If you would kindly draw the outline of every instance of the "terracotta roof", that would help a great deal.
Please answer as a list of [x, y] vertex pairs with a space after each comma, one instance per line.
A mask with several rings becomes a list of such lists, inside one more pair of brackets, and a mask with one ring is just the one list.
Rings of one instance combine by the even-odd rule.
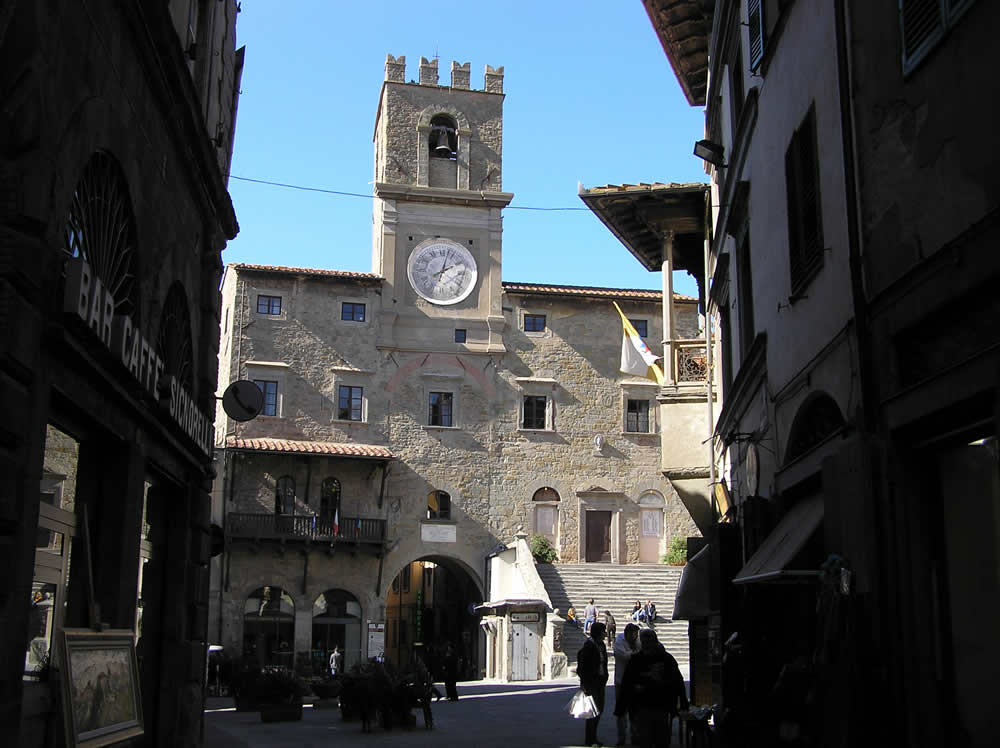
[[261, 452], [273, 452], [293, 454], [308, 454], [385, 459], [395, 459], [389, 448], [375, 445], [352, 443], [340, 443], [263, 438], [249, 438], [227, 437], [226, 447], [232, 449]]
[[[644, 289], [624, 289], [597, 287], [573, 286], [531, 283], [506, 282], [502, 282], [503, 290], [509, 293], [538, 294], [546, 294], [579, 297], [636, 300], [661, 301], [663, 295], [660, 290]], [[675, 293], [674, 297], [675, 301], [697, 301], [696, 298]]]
[[232, 263], [228, 266], [240, 270], [245, 270], [303, 275], [309, 275], [349, 279], [380, 281], [382, 277], [373, 273], [368, 273], [322, 269], [250, 264], [242, 263]]

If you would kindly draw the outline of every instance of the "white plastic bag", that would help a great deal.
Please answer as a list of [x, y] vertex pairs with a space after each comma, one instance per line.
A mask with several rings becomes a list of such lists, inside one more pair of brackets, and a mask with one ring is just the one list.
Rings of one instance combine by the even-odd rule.
[[592, 696], [585, 694], [581, 688], [572, 698], [566, 706], [567, 711], [576, 719], [589, 719], [598, 716], [598, 710], [595, 702]]

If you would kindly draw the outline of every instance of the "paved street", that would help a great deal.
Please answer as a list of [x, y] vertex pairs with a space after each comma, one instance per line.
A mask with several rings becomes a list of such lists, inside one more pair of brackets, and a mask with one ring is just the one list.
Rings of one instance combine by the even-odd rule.
[[[568, 748], [582, 745], [584, 724], [570, 717], [564, 708], [578, 686], [575, 678], [556, 681], [540, 681], [532, 683], [503, 683], [484, 681], [459, 684], [459, 702], [438, 701], [433, 704], [435, 727], [429, 731], [423, 730], [420, 710], [415, 710], [418, 725], [415, 729], [386, 732], [376, 727], [368, 734], [363, 734], [359, 721], [343, 722], [338, 709], [306, 708], [301, 722], [262, 723], [257, 712], [234, 712], [228, 698], [210, 698], [205, 717], [205, 746], [232, 748], [283, 746], [299, 748], [352, 744], [376, 747], [403, 746], [410, 748], [453, 746], [475, 746], [479, 748], [522, 745], [544, 748]], [[614, 746], [613, 687], [609, 685], [607, 692], [607, 709], [597, 733], [605, 745]]]

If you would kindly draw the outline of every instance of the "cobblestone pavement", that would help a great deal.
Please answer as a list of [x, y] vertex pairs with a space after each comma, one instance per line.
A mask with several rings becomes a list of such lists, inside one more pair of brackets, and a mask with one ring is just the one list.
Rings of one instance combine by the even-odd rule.
[[[577, 678], [527, 683], [503, 683], [492, 681], [460, 683], [458, 702], [438, 701], [433, 703], [434, 730], [424, 730], [420, 710], [415, 710], [418, 725], [412, 730], [384, 731], [377, 727], [365, 735], [358, 721], [343, 722], [338, 708], [304, 708], [302, 722], [262, 723], [258, 712], [235, 712], [229, 698], [210, 698], [206, 708], [204, 745], [208, 748], [261, 748], [275, 746], [305, 748], [347, 745], [401, 748], [472, 746], [479, 748], [505, 748], [527, 746], [542, 748], [568, 748], [582, 745], [584, 723], [568, 716], [565, 706], [578, 687]], [[614, 746], [616, 737], [613, 710], [613, 687], [608, 685], [605, 711], [597, 734], [605, 745]]]

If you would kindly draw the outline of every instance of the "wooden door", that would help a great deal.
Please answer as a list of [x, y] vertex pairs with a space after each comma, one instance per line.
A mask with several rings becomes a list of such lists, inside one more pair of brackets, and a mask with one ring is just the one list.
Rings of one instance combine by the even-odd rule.
[[587, 511], [585, 515], [586, 519], [586, 540], [585, 561], [590, 562], [611, 562], [611, 523], [612, 511]]

